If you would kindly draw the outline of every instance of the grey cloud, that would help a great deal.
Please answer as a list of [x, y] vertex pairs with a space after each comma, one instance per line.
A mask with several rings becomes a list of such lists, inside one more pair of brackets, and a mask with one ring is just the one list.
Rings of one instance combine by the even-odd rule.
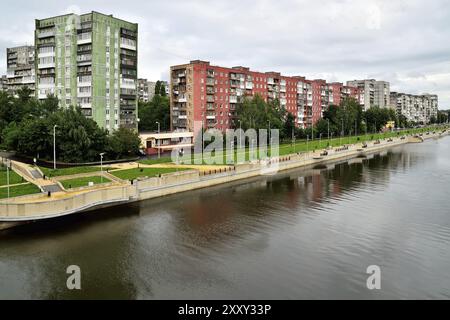
[[[0, 45], [4, 46], [15, 45], [21, 41], [32, 41], [34, 19], [60, 14], [75, 4], [83, 13], [95, 10], [140, 23], [140, 53], [139, 76], [151, 79], [167, 78], [169, 65], [184, 63], [192, 59], [203, 59], [225, 66], [244, 65], [256, 70], [266, 71], [274, 70], [292, 75], [296, 74], [342, 82], [351, 79], [373, 76], [391, 82], [396, 90], [416, 92], [428, 90], [440, 94], [441, 107], [450, 107], [450, 97], [448, 90], [450, 79], [450, 22], [450, 14], [446, 0], [427, 1], [415, 0], [365, 0], [320, 0], [316, 1], [296, 0], [239, 0], [220, 1], [192, 0], [150, 1], [77, 1], [29, 1], [17, 0], [2, 9], [3, 14], [0, 24]], [[1, 52], [0, 72], [5, 72], [4, 50]]]

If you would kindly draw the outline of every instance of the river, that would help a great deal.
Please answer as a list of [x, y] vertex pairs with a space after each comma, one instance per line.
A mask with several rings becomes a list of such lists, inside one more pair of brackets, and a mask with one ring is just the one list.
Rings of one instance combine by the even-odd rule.
[[[400, 146], [370, 158], [338, 163], [325, 168], [295, 170], [272, 176], [162, 198], [29, 225], [0, 233], [0, 299], [309, 299], [450, 299], [450, 211], [448, 206], [450, 182], [450, 136], [422, 143]], [[66, 286], [68, 265], [78, 265], [81, 270], [81, 291], [69, 291]], [[366, 268], [375, 264], [381, 269], [381, 290], [368, 290]]]

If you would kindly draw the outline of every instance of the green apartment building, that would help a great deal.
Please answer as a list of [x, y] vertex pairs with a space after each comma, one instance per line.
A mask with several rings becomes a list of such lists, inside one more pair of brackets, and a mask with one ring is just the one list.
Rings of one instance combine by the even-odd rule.
[[80, 106], [83, 113], [97, 122], [99, 126], [110, 130], [114, 130], [120, 127], [137, 128], [138, 123], [137, 106], [137, 71], [138, 25], [96, 12], [80, 15], [72, 14], [37, 20], [35, 33], [36, 95], [37, 99], [45, 99], [47, 95], [52, 94], [59, 98], [61, 107], [67, 107], [73, 105]]

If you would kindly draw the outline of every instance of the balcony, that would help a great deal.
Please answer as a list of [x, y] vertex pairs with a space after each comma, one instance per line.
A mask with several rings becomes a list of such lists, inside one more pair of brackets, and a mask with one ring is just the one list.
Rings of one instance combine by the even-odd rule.
[[90, 81], [77, 81], [77, 86], [80, 87], [90, 87], [92, 86], [92, 82]]
[[187, 115], [179, 115], [178, 118], [180, 120], [187, 120]]
[[120, 85], [121, 88], [126, 89], [135, 90], [136, 88], [136, 83], [134, 81], [130, 80], [122, 80], [122, 81]]
[[77, 45], [80, 45], [92, 43], [92, 34], [90, 33], [82, 33], [78, 35], [77, 41]]
[[92, 103], [81, 103], [80, 106], [82, 109], [88, 109], [92, 108]]
[[215, 84], [214, 80], [209, 78], [206, 80], [206, 85], [209, 86], [214, 86]]
[[38, 69], [46, 69], [55, 68], [55, 62], [51, 62], [53, 63], [48, 63], [38, 64]]
[[53, 82], [49, 83], [39, 83], [38, 86], [38, 90], [45, 90], [47, 91], [49, 89], [53, 89], [55, 87], [55, 83]]
[[23, 77], [22, 82], [24, 84], [31, 84], [35, 82], [35, 77], [33, 76], [26, 76], [28, 77]]
[[208, 95], [207, 98], [207, 102], [214, 102], [215, 101], [214, 96], [210, 95]]
[[82, 92], [78, 91], [77, 93], [77, 97], [80, 98], [87, 98], [91, 97], [92, 93], [91, 91], [86, 92]]
[[208, 120], [215, 120], [216, 118], [216, 116], [214, 115], [207, 115], [206, 118]]
[[39, 52], [38, 54], [38, 58], [53, 57], [55, 57], [55, 52], [53, 51], [49, 52]]
[[280, 92], [281, 92], [285, 93], [286, 91], [286, 87], [285, 86], [281, 86], [280, 88]]
[[230, 96], [229, 99], [229, 103], [237, 103], [238, 99], [237, 96]]
[[49, 29], [47, 30], [42, 30], [37, 33], [38, 40], [39, 39], [41, 39], [50, 37], [54, 37], [56, 34], [56, 30], [54, 29]]
[[187, 98], [184, 96], [179, 96], [177, 101], [180, 103], [186, 103], [187, 102]]
[[127, 39], [125, 38], [121, 38], [120, 44], [120, 48], [127, 49], [127, 50], [136, 51], [137, 49], [136, 45], [136, 41]]
[[246, 82], [245, 87], [245, 89], [250, 90], [254, 89], [253, 88], [253, 83], [249, 82]]

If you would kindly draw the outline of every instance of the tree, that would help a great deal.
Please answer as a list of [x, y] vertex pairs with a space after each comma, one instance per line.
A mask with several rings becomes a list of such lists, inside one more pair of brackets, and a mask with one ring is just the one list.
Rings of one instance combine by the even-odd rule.
[[270, 124], [270, 128], [282, 130], [286, 120], [287, 112], [284, 108], [280, 107], [279, 101], [275, 100], [271, 102], [266, 102], [260, 95], [256, 95], [250, 98], [248, 97], [244, 98], [242, 102], [238, 103], [236, 109], [237, 118], [235, 122], [235, 128], [239, 125], [237, 120], [241, 120], [242, 129], [247, 130], [251, 128], [256, 130], [257, 132], [261, 129], [268, 129]]
[[291, 113], [287, 113], [284, 125], [283, 130], [281, 134], [285, 139], [290, 138], [292, 137], [292, 133], [294, 133], [295, 136], [295, 118]]
[[139, 102], [139, 115], [140, 119], [139, 126], [139, 130], [144, 131], [156, 131], [158, 127], [157, 122], [159, 122], [161, 131], [170, 131], [170, 107], [169, 98], [165, 96], [155, 95], [151, 101], [147, 103]]
[[109, 148], [108, 152], [110, 158], [115, 158], [115, 159], [132, 157], [138, 153], [140, 147], [141, 141], [137, 133], [133, 130], [128, 129], [124, 128], [120, 128], [112, 134], [109, 140]]
[[[0, 141], [3, 148], [16, 151], [26, 156], [49, 160], [53, 159], [53, 127], [57, 124], [56, 135], [56, 150], [58, 157], [58, 161], [75, 163], [99, 161], [99, 153], [107, 152], [105, 158], [116, 159], [123, 156], [129, 157], [137, 154], [140, 142], [136, 132], [130, 132], [122, 130], [110, 136], [108, 131], [99, 127], [94, 120], [86, 118], [78, 107], [73, 107], [62, 109], [58, 108], [59, 102], [53, 95], [42, 101], [32, 98], [28, 89], [21, 89], [16, 97], [4, 92], [0, 92]], [[109, 150], [111, 143], [116, 149]]]
[[[368, 131], [374, 132], [378, 132], [390, 121], [397, 121], [397, 117], [394, 110], [389, 108], [379, 108], [378, 105], [370, 108], [364, 113], [364, 117], [367, 119]], [[397, 125], [398, 127], [398, 122]]]
[[166, 87], [164, 82], [159, 80], [156, 82], [155, 89], [155, 95], [163, 96], [163, 97], [167, 96], [166, 91]]

